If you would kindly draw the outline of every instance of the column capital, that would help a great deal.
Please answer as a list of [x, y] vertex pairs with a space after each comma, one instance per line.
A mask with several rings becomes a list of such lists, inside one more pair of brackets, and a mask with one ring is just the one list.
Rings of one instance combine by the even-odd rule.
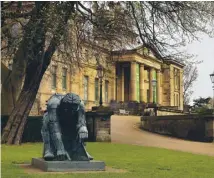
[[143, 102], [144, 100], [144, 64], [140, 63], [140, 101]]
[[161, 69], [158, 69], [156, 70], [158, 74], [159, 73], [161, 72]]
[[129, 62], [135, 64], [137, 62], [134, 60]]
[[179, 70], [179, 73], [182, 74], [185, 72], [183, 70]]
[[156, 68], [150, 67], [150, 71], [154, 71], [155, 69]]

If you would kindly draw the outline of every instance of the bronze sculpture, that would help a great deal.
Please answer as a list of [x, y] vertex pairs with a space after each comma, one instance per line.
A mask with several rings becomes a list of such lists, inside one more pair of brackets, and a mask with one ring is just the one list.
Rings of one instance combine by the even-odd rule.
[[65, 95], [57, 94], [53, 94], [47, 102], [47, 109], [43, 117], [43, 123], [41, 131], [42, 136], [44, 144], [43, 158], [47, 161], [57, 160], [60, 161], [68, 160], [73, 161], [88, 161], [93, 159], [87, 152], [85, 149], [85, 145], [84, 140], [88, 138], [88, 131], [86, 126], [86, 122], [84, 105], [79, 96], [73, 93], [69, 93]]

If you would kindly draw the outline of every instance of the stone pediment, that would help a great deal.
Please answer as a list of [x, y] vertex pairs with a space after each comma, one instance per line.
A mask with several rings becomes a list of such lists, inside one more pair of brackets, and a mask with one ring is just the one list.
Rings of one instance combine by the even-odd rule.
[[136, 48], [136, 52], [140, 54], [141, 55], [146, 56], [155, 57], [151, 50], [150, 50], [147, 48], [143, 46], [139, 46], [141, 47]]

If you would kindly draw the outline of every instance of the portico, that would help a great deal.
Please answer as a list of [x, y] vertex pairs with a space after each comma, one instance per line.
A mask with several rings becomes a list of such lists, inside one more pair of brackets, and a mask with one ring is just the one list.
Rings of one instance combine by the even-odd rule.
[[122, 53], [115, 51], [113, 54], [113, 59], [116, 61], [115, 66], [116, 71], [115, 82], [115, 100], [118, 102], [128, 102], [133, 101], [137, 102], [154, 103], [158, 104], [162, 106], [170, 106], [176, 107], [181, 110], [183, 110], [183, 74], [183, 70], [184, 64], [178, 62], [174, 60], [163, 61], [156, 58], [150, 53], [147, 50], [145, 55], [145, 48], [137, 48], [132, 50], [127, 50]]
[[121, 61], [116, 63], [116, 99], [119, 103], [119, 101], [123, 101], [127, 102], [128, 101], [147, 102], [151, 102], [160, 103], [160, 93], [161, 89], [160, 80], [160, 69], [138, 61], [134, 60], [130, 61]]

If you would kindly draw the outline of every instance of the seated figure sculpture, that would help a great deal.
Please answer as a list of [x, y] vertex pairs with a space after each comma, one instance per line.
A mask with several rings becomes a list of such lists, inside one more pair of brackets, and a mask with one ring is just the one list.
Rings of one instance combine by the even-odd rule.
[[86, 161], [94, 159], [89, 155], [85, 149], [85, 145], [84, 140], [88, 138], [88, 131], [86, 125], [84, 105], [79, 96], [73, 93], [69, 93], [65, 95], [55, 94], [48, 99], [47, 104], [47, 109], [43, 117], [43, 123], [41, 131], [42, 136], [44, 144], [43, 156], [44, 160], [49, 161], [56, 160], [61, 161], [65, 160], [76, 161]]

